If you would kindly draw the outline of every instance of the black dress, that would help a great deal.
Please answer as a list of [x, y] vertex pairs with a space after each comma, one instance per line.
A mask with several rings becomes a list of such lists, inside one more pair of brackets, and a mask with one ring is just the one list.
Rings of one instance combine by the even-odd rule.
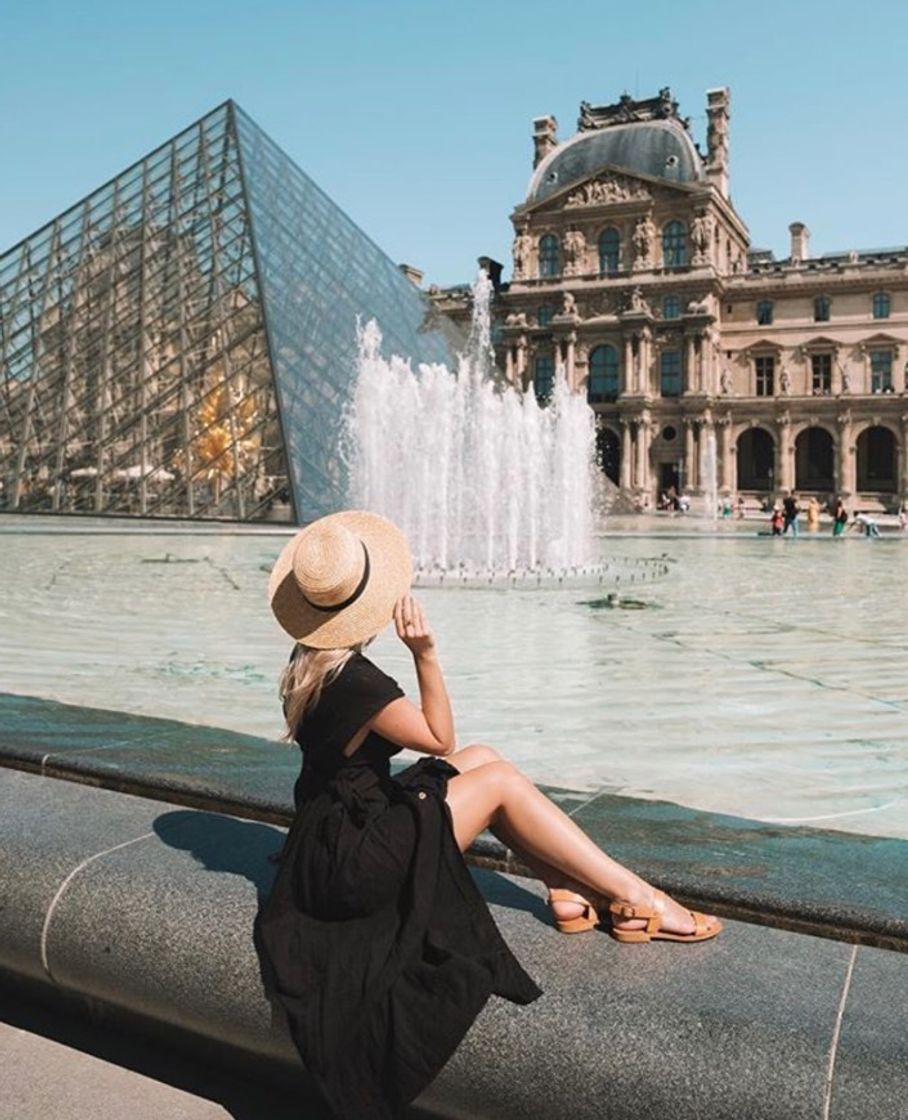
[[381, 1120], [395, 1116], [436, 1077], [492, 993], [524, 1005], [542, 994], [508, 949], [458, 850], [445, 797], [447, 780], [458, 771], [440, 758], [428, 757], [391, 778], [389, 759], [402, 748], [372, 731], [350, 758], [342, 749], [370, 717], [403, 693], [398, 684], [360, 653], [354, 653], [301, 723], [295, 738], [303, 748], [303, 766], [294, 790], [296, 812], [282, 850], [273, 887], [257, 919], [257, 940], [265, 958], [267, 984], [286, 1011], [292, 1038], [315, 1085], [335, 1115], [344, 1120]]

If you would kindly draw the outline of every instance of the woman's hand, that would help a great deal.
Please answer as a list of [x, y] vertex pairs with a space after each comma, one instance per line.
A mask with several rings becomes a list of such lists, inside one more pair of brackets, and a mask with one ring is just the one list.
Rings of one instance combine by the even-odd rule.
[[393, 614], [397, 635], [411, 651], [415, 658], [435, 654], [435, 642], [420, 605], [412, 595], [407, 594], [401, 597], [395, 605]]

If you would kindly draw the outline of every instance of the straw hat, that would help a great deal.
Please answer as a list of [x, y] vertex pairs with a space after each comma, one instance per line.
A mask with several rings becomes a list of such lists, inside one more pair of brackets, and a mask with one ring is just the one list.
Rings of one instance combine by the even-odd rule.
[[408, 543], [402, 531], [386, 518], [370, 512], [353, 510], [327, 515], [303, 528], [283, 547], [269, 578], [269, 600], [278, 622], [289, 635], [306, 645], [321, 649], [349, 647], [378, 634], [391, 621], [395, 602], [410, 589], [412, 562]]

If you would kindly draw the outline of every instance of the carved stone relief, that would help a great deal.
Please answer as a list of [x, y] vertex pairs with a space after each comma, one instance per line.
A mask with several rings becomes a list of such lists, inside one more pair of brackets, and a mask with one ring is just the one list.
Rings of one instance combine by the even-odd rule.
[[610, 203], [651, 199], [651, 195], [642, 184], [630, 178], [619, 175], [604, 175], [588, 181], [569, 194], [565, 204], [566, 207], [579, 207]]

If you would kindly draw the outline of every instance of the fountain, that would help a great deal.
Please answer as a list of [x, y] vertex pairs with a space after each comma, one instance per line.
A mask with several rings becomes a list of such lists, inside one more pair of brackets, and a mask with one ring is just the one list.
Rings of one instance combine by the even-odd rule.
[[718, 518], [718, 487], [717, 446], [715, 431], [709, 427], [701, 444], [700, 465], [700, 475], [704, 496], [705, 516], [715, 522]]
[[473, 286], [474, 310], [469, 339], [454, 376], [444, 365], [421, 365], [415, 372], [407, 359], [381, 356], [381, 332], [373, 319], [359, 330], [359, 371], [352, 401], [345, 419], [345, 451], [350, 477], [350, 506], [378, 510], [401, 526], [411, 541], [419, 582], [487, 583], [596, 581], [615, 567], [595, 564], [592, 519], [595, 435], [594, 417], [583, 395], [570, 392], [563, 369], [558, 368], [552, 396], [545, 406], [505, 381], [496, 368], [490, 337], [492, 284], [482, 270]]

